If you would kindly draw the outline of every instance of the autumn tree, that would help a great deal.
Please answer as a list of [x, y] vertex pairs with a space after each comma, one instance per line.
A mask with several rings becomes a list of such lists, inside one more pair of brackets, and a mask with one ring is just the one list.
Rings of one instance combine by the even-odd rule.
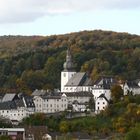
[[116, 85], [115, 85], [111, 87], [111, 99], [115, 102], [119, 101], [121, 98], [122, 96], [123, 98], [123, 91], [121, 87], [122, 86]]

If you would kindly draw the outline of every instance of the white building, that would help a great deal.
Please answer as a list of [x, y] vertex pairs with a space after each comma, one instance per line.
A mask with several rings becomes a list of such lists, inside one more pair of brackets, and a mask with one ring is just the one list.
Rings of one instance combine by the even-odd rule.
[[140, 94], [140, 80], [135, 80], [137, 81], [129, 81], [125, 82], [123, 86], [122, 86], [124, 93], [124, 95], [132, 94], [135, 95]]
[[16, 140], [17, 139], [21, 140], [25, 140], [25, 129], [23, 128], [0, 128], [0, 133], [1, 137], [2, 135], [6, 136], [5, 135], [10, 137], [12, 139]]
[[68, 100], [68, 104], [72, 104], [73, 102], [78, 101], [78, 103], [85, 103], [89, 102], [89, 101], [93, 96], [91, 92], [73, 92], [67, 93], [68, 92], [64, 93], [66, 96]]
[[98, 113], [96, 114], [100, 113], [100, 111], [104, 110], [108, 105], [109, 104], [109, 100], [106, 98], [104, 94], [102, 94], [96, 99], [95, 104], [95, 113]]
[[79, 103], [76, 99], [72, 104], [72, 108], [73, 112], [82, 112], [86, 111], [87, 107], [88, 107], [88, 103]]
[[97, 80], [96, 80], [92, 89], [92, 93], [94, 97], [95, 100], [101, 95], [103, 94], [109, 101], [111, 98], [111, 86], [117, 83], [115, 79], [111, 77], [103, 76], [101, 77]]
[[9, 101], [1, 103], [0, 104], [0, 116], [11, 120], [12, 121], [20, 121], [25, 117], [27, 116], [27, 111], [25, 106], [23, 100], [16, 100], [14, 101]]
[[72, 61], [72, 58], [71, 53], [69, 48], [67, 51], [66, 60], [66, 62], [64, 64], [64, 69], [61, 73], [61, 92], [72, 92], [87, 91], [91, 91], [92, 83], [92, 81], [85, 72], [76, 72], [74, 69], [74, 65]]
[[34, 96], [33, 98], [35, 105], [35, 112], [50, 113], [52, 113], [64, 111], [66, 110], [68, 106], [68, 102], [67, 98], [65, 94], [55, 93], [51, 92], [53, 93], [46, 93], [46, 95], [40, 96]]

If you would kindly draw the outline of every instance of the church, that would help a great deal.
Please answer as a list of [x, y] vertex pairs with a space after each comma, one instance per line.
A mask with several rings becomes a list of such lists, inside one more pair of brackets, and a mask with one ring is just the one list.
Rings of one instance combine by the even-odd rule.
[[67, 92], [65, 93], [74, 92], [91, 92], [93, 84], [91, 79], [88, 76], [86, 72], [76, 72], [74, 66], [71, 53], [70, 48], [68, 48], [66, 56], [66, 61], [63, 66], [64, 69], [61, 73], [61, 92]]
[[[71, 104], [76, 100], [80, 103], [82, 102], [83, 103], [88, 102], [91, 97], [93, 97], [95, 101], [95, 112], [98, 113], [102, 110], [104, 110], [108, 105], [111, 98], [111, 90], [110, 90], [112, 85], [117, 84], [117, 81], [113, 78], [115, 77], [107, 76], [101, 76], [95, 81], [94, 81], [90, 78], [86, 72], [76, 72], [74, 66], [73, 60], [72, 59], [72, 55], [69, 47], [67, 50], [66, 56], [66, 60], [63, 66], [63, 70], [61, 73], [61, 93], [63, 93], [68, 97]], [[80, 99], [81, 97], [82, 101]]]

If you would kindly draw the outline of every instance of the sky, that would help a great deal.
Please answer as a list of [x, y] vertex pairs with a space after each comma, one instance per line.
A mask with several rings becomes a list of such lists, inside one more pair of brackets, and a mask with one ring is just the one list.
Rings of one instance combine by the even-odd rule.
[[0, 0], [0, 35], [42, 35], [46, 36], [47, 35], [62, 34], [81, 31], [86, 30], [94, 30], [98, 29], [105, 30], [120, 32], [127, 32], [132, 34], [136, 34], [140, 35], [140, 0]]

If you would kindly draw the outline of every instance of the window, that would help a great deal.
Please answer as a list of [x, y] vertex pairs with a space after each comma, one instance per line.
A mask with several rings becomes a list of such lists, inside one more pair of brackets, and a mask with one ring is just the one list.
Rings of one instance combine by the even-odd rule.
[[65, 72], [63, 76], [66, 77], [66, 73]]
[[99, 106], [98, 109], [99, 111]]
[[105, 108], [104, 106], [103, 109]]
[[99, 104], [99, 103], [100, 102], [96, 103]]
[[102, 103], [105, 104], [105, 102]]

